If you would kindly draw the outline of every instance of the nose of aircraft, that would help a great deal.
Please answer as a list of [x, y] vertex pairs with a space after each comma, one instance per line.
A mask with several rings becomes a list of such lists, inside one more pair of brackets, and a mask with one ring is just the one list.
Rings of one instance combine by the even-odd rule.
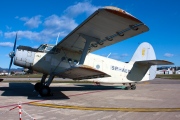
[[10, 70], [12, 65], [13, 59], [15, 55], [15, 51], [17, 38], [17, 32], [16, 35], [14, 44], [13, 51], [9, 53], [10, 58], [11, 58], [8, 71], [8, 74], [10, 74]]

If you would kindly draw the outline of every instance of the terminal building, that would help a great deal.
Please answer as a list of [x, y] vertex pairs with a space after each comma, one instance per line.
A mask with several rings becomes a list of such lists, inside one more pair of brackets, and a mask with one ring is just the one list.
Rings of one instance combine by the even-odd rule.
[[180, 74], [180, 66], [173, 66], [175, 67], [169, 66], [161, 66], [157, 67], [157, 74]]

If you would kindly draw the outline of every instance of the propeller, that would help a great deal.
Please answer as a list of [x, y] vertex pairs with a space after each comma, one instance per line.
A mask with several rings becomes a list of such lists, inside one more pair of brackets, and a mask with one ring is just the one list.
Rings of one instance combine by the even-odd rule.
[[13, 51], [9, 53], [10, 58], [11, 58], [9, 66], [8, 73], [10, 76], [10, 71], [13, 61], [13, 59], [15, 55], [15, 51], [17, 38], [17, 32], [16, 35], [14, 44]]

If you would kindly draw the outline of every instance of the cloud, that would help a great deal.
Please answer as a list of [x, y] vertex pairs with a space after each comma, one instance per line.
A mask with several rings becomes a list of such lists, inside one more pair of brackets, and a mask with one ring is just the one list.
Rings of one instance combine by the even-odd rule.
[[[44, 30], [40, 32], [25, 31], [19, 31], [7, 32], [4, 34], [5, 38], [14, 38], [15, 40], [15, 36], [17, 32], [18, 34], [18, 39], [23, 39], [23, 38], [31, 40], [40, 41], [47, 42], [53, 38], [58, 36], [57, 35], [56, 33], [53, 33], [53, 31], [48, 30]], [[58, 33], [60, 33], [60, 37], [63, 36], [65, 36], [66, 33], [60, 32]]]
[[41, 18], [43, 16], [39, 15], [37, 15], [35, 16], [30, 18], [26, 17], [21, 17], [20, 19], [17, 15], [15, 18], [21, 20], [21, 21], [25, 21], [24, 26], [26, 26], [31, 29], [36, 28], [38, 28], [41, 23], [42, 23]]
[[0, 42], [0, 46], [5, 47], [13, 47], [14, 44], [10, 42]]
[[164, 56], [167, 57], [173, 57], [175, 55], [170, 53], [165, 53]]
[[98, 9], [98, 7], [93, 5], [89, 2], [78, 2], [77, 4], [70, 6], [65, 10], [61, 16], [55, 15], [56, 14], [47, 17], [41, 20], [42, 16], [41, 15], [37, 15], [30, 18], [26, 17], [22, 17], [16, 16], [15, 18], [25, 22], [24, 25], [32, 29], [34, 28], [38, 28], [41, 23], [42, 25], [43, 30], [42, 28], [40, 31], [32, 31], [28, 30], [24, 31], [20, 30], [19, 31], [13, 31], [4, 33], [5, 38], [15, 38], [15, 36], [16, 32], [18, 32], [18, 37], [19, 39], [23, 38], [36, 41], [48, 42], [49, 41], [56, 38], [58, 34], [59, 33], [60, 33], [60, 37], [64, 37], [69, 33], [76, 27], [78, 26], [78, 24], [75, 20], [75, 17], [81, 14], [85, 14], [89, 15], [97, 9]]
[[62, 16], [60, 17], [56, 15], [52, 15], [48, 17], [45, 19], [44, 25], [46, 29], [50, 29], [50, 30], [52, 29], [56, 31], [58, 30], [59, 31], [67, 31], [65, 30], [69, 31], [73, 30], [78, 24], [75, 22], [76, 21], [65, 16]]
[[126, 53], [122, 54], [121, 53], [121, 57], [125, 57], [130, 56]]
[[75, 17], [80, 14], [85, 13], [88, 15], [92, 14], [94, 11], [101, 7], [102, 6], [95, 6], [93, 5], [89, 2], [80, 2], [76, 4], [68, 7], [64, 12], [68, 17]]
[[120, 60], [125, 59], [123, 58], [128, 57], [128, 54], [126, 53], [121, 54], [121, 55], [118, 53], [112, 53], [109, 57], [113, 59]]

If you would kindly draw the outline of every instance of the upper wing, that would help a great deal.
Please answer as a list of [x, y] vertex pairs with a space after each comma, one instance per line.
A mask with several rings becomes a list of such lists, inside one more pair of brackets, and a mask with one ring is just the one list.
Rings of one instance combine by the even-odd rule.
[[91, 42], [89, 46], [89, 52], [95, 51], [96, 50], [110, 45], [121, 41], [139, 34], [149, 30], [147, 26], [139, 20], [125, 11], [115, 7], [104, 7], [106, 8], [101, 8], [96, 11], [90, 16], [82, 23], [69, 34], [60, 42], [58, 43], [57, 48], [64, 49], [72, 51], [81, 53], [83, 51], [85, 44], [86, 40], [83, 38], [88, 37], [95, 40]]

